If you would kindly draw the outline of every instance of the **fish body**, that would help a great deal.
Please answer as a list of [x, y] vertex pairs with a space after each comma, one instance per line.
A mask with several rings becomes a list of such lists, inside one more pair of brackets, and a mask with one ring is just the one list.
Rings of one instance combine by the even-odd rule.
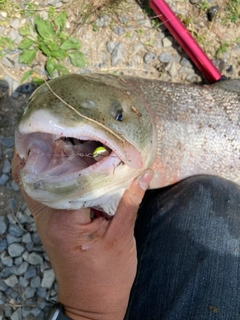
[[[227, 80], [209, 86], [185, 85], [132, 77], [95, 74], [83, 75], [71, 74], [52, 80], [38, 88], [32, 95], [16, 128], [16, 148], [25, 165], [20, 174], [20, 181], [26, 192], [34, 199], [50, 207], [62, 209], [76, 209], [84, 207], [94, 207], [113, 216], [124, 192], [129, 186], [134, 178], [147, 168], [151, 167], [154, 171], [154, 177], [149, 188], [160, 188], [177, 182], [190, 176], [201, 174], [218, 175], [240, 184], [240, 127], [240, 113], [239, 109], [240, 93], [240, 80]], [[97, 153], [97, 157], [92, 156]]]

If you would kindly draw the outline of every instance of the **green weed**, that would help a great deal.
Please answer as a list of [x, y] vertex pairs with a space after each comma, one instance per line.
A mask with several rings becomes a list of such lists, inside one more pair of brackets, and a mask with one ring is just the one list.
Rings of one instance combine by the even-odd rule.
[[240, 17], [240, 0], [230, 0], [226, 8], [227, 12], [227, 19], [234, 23], [238, 21]]
[[[23, 63], [31, 66], [38, 52], [41, 53], [47, 57], [45, 67], [50, 77], [53, 77], [55, 70], [60, 74], [64, 74], [68, 73], [67, 68], [61, 63], [65, 58], [69, 58], [73, 66], [78, 67], [83, 67], [88, 63], [83, 53], [79, 50], [81, 46], [79, 40], [69, 36], [69, 34], [65, 32], [65, 26], [67, 17], [66, 12], [61, 12], [56, 15], [53, 7], [49, 11], [48, 20], [44, 20], [37, 16], [34, 17], [34, 27], [27, 25], [20, 28], [19, 32], [24, 38], [18, 46], [22, 51], [19, 58], [20, 63]], [[24, 75], [22, 79], [26, 80], [32, 73], [31, 71], [27, 71]]]
[[223, 53], [227, 52], [228, 48], [229, 48], [230, 44], [227, 40], [225, 43], [224, 41], [216, 51], [216, 57], [219, 58], [221, 57]]
[[9, 38], [0, 36], [0, 57], [3, 57], [5, 55], [6, 51], [13, 50], [14, 48], [14, 42], [10, 39]]
[[210, 3], [206, 0], [201, 1], [198, 5], [198, 6], [200, 9], [200, 11], [207, 11], [209, 9], [210, 5]]

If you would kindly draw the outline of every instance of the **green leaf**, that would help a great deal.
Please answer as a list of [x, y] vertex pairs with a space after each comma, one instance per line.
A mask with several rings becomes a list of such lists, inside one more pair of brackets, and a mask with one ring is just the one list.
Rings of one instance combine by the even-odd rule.
[[39, 45], [39, 49], [43, 52], [42, 53], [49, 57], [51, 56], [51, 52], [48, 47], [45, 43], [40, 43]]
[[66, 32], [60, 32], [59, 35], [58, 35], [61, 40], [65, 41], [69, 36], [70, 35]]
[[62, 43], [63, 44], [59, 47], [64, 50], [76, 49], [80, 49], [80, 45], [81, 47], [79, 40], [78, 40], [74, 38], [70, 38], [68, 39]]
[[46, 69], [50, 76], [52, 77], [53, 75], [53, 73], [56, 69], [56, 64], [54, 60], [54, 58], [50, 57], [47, 59], [46, 65]]
[[32, 80], [35, 85], [38, 86], [42, 85], [44, 82], [44, 80], [40, 78], [36, 77], [32, 77], [34, 78]]
[[41, 37], [45, 40], [50, 41], [55, 41], [56, 39], [56, 34], [51, 23], [48, 21], [44, 20], [37, 16], [35, 16], [34, 21], [35, 24], [38, 32]]
[[18, 46], [19, 49], [28, 49], [35, 43], [34, 40], [27, 38], [26, 38], [22, 40]]
[[57, 50], [51, 51], [51, 56], [56, 58], [58, 60], [63, 60], [67, 55], [65, 51], [61, 49], [59, 49]]
[[13, 50], [14, 48], [14, 42], [9, 38], [0, 36], [0, 51], [2, 51], [4, 49], [8, 49]]
[[62, 31], [65, 26], [67, 17], [66, 11], [65, 13], [64, 11], [59, 14], [57, 16], [54, 20], [55, 25], [58, 27], [58, 31]]
[[48, 19], [51, 20], [54, 18], [55, 8], [52, 6], [51, 5], [48, 11]]
[[61, 74], [68, 74], [69, 73], [68, 69], [64, 66], [60, 64], [56, 65], [56, 68], [60, 75]]
[[23, 83], [29, 76], [33, 74], [34, 71], [32, 70], [28, 70], [30, 71], [26, 71], [21, 79], [20, 83]]
[[73, 51], [75, 52], [68, 53], [68, 55], [70, 58], [72, 65], [76, 67], [83, 67], [87, 64], [87, 60], [85, 56], [82, 52], [77, 51]]
[[20, 35], [25, 36], [32, 36], [31, 30], [29, 25], [25, 25], [21, 27], [20, 27], [18, 31]]
[[32, 62], [35, 58], [36, 54], [38, 50], [39, 49], [24, 49], [22, 53], [21, 53], [19, 57], [19, 61], [20, 63], [24, 63], [30, 65], [31, 65]]
[[59, 50], [59, 47], [57, 43], [52, 41], [44, 41], [45, 45], [46, 44], [50, 51]]

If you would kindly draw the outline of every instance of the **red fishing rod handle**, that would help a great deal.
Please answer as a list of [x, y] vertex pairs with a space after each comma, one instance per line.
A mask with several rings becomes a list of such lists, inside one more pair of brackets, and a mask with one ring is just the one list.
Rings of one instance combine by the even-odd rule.
[[221, 74], [204, 52], [199, 46], [195, 40], [173, 12], [164, 0], [151, 0], [150, 3], [151, 7], [167, 28], [176, 40], [201, 72], [205, 77], [209, 83], [213, 83], [218, 81], [222, 78]]

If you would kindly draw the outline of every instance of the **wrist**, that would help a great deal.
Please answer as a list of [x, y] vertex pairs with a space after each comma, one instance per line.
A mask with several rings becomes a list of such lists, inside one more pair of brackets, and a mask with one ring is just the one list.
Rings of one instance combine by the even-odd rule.
[[59, 286], [59, 294], [58, 298], [60, 303], [64, 306], [64, 314], [73, 320], [123, 320], [128, 306], [129, 295], [125, 294], [124, 298], [123, 296], [118, 294], [109, 294], [105, 291], [105, 295], [99, 295], [97, 290], [93, 295], [84, 294], [82, 290], [80, 297], [75, 291], [75, 295], [71, 295], [69, 291], [67, 295], [62, 293], [61, 286]]
[[126, 310], [124, 313], [120, 312], [115, 312], [109, 313], [111, 312], [98, 313], [86, 311], [78, 310], [74, 310], [70, 308], [64, 308], [64, 314], [69, 318], [72, 320], [116, 320], [123, 320]]

